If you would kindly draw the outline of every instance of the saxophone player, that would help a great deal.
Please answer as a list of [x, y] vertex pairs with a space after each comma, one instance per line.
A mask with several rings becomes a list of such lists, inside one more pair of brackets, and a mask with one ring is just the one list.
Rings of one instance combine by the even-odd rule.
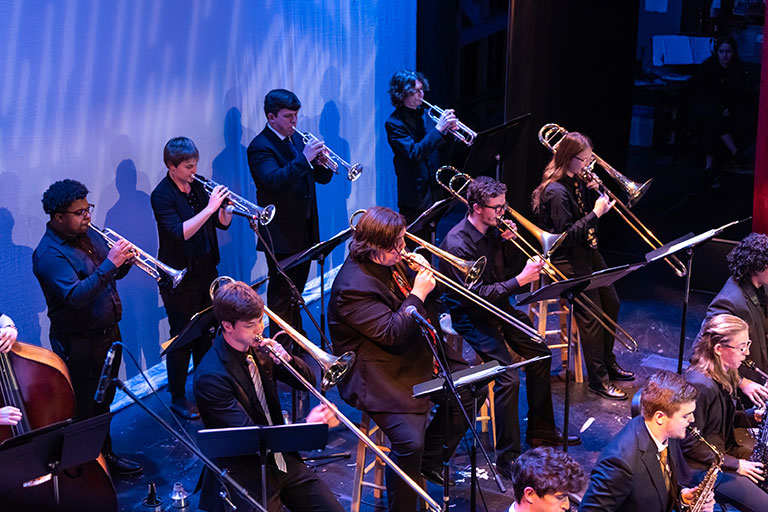
[[[678, 440], [686, 436], [686, 427], [694, 421], [694, 412], [699, 391], [676, 373], [662, 370], [650, 377], [642, 390], [641, 403], [642, 414], [632, 419], [604, 449], [592, 471], [589, 486], [580, 504], [579, 512], [669, 512], [691, 503], [697, 489], [681, 488], [678, 482], [687, 481], [689, 469], [683, 457]], [[702, 511], [713, 512], [714, 499], [710, 494]]]

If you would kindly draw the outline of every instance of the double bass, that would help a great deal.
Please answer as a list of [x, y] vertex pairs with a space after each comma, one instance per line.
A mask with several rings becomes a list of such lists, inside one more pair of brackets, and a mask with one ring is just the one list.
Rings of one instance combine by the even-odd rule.
[[[64, 426], [74, 419], [76, 412], [75, 398], [67, 367], [63, 360], [51, 351], [41, 347], [16, 341], [8, 353], [0, 354], [0, 407], [12, 406], [22, 410], [22, 418], [18, 424], [12, 426], [0, 425], [0, 451], [15, 438], [41, 428], [54, 428], [58, 425]], [[98, 459], [58, 472], [59, 505], [55, 504], [53, 479], [38, 478], [35, 485], [2, 491], [0, 498], [0, 506], [7, 510], [53, 510], [87, 512], [102, 512], [117, 511], [117, 500], [116, 493], [103, 456], [99, 455]]]

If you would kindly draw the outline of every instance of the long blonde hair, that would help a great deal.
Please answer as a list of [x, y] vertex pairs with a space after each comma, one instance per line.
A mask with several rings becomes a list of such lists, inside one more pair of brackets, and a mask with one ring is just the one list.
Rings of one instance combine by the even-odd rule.
[[737, 369], [724, 370], [721, 359], [714, 349], [717, 344], [723, 345], [732, 341], [736, 334], [748, 330], [748, 324], [738, 317], [727, 314], [720, 314], [708, 318], [703, 325], [694, 344], [690, 370], [696, 370], [710, 377], [719, 383], [731, 394], [735, 394], [740, 378]]
[[538, 213], [541, 200], [541, 196], [548, 185], [559, 180], [565, 175], [571, 161], [574, 157], [584, 150], [592, 148], [592, 144], [588, 137], [577, 132], [569, 132], [559, 143], [550, 161], [544, 171], [540, 185], [532, 192], [532, 205], [534, 213]]

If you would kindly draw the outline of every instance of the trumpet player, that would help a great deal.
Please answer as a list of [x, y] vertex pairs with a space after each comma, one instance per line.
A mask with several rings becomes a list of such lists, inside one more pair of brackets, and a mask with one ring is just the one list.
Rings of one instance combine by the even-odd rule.
[[[405, 220], [401, 215], [386, 207], [371, 207], [363, 214], [356, 226], [350, 248], [350, 253], [334, 281], [329, 302], [329, 328], [336, 355], [352, 350], [356, 355], [355, 365], [339, 384], [340, 395], [348, 404], [367, 413], [391, 441], [391, 458], [411, 479], [418, 480], [419, 474], [442, 486], [441, 457], [446, 421], [444, 403], [440, 405], [433, 419], [429, 423], [430, 398], [413, 398], [413, 386], [431, 379], [435, 370], [432, 352], [427, 343], [433, 343], [445, 366], [453, 370], [467, 368], [467, 363], [438, 338], [428, 340], [422, 335], [417, 320], [418, 316], [431, 319], [432, 325], [437, 326], [438, 322], [428, 298], [435, 286], [435, 279], [425, 259], [416, 256], [424, 265], [415, 273], [402, 262], [402, 252], [405, 247]], [[389, 467], [385, 473], [389, 511], [411, 511], [417, 509], [417, 493]], [[448, 423], [449, 437], [445, 442], [451, 454], [456, 448], [467, 427], [456, 404], [451, 404]], [[471, 410], [472, 397], [462, 395], [464, 410]]]
[[[270, 248], [278, 261], [308, 248], [319, 242], [319, 226], [315, 184], [328, 184], [334, 173], [323, 165], [324, 143], [320, 140], [314, 140], [305, 145], [300, 135], [294, 133], [301, 104], [294, 92], [282, 89], [274, 89], [267, 94], [264, 101], [264, 110], [267, 120], [266, 126], [250, 143], [247, 151], [249, 167], [257, 190], [257, 199], [260, 206], [275, 205], [275, 217], [266, 229], [272, 244]], [[272, 258], [268, 257], [267, 261], [269, 281], [267, 291], [267, 304], [272, 311], [301, 331], [301, 316], [292, 296], [291, 287], [279, 273]], [[307, 262], [285, 271], [301, 294], [307, 281], [311, 262]], [[258, 247], [262, 252], [267, 250], [260, 240]]]
[[[53, 183], [45, 192], [42, 199], [43, 209], [50, 217], [46, 230], [33, 254], [33, 270], [45, 297], [50, 325], [50, 341], [52, 350], [66, 362], [75, 395], [78, 421], [109, 412], [116, 388], [111, 384], [102, 403], [95, 402], [94, 397], [103, 363], [113, 342], [121, 339], [118, 323], [121, 319], [122, 309], [115, 282], [126, 275], [130, 268], [133, 257], [131, 244], [122, 239], [109, 248], [105, 240], [89, 228], [93, 205], [88, 203], [86, 186], [75, 180], [66, 179]], [[108, 435], [101, 450], [113, 474], [134, 474], [142, 471], [141, 464], [113, 454], [111, 436]], [[120, 367], [121, 350], [117, 347], [111, 376], [116, 377]]]
[[[219, 252], [216, 229], [228, 229], [232, 219], [232, 214], [221, 208], [229, 191], [223, 186], [216, 186], [209, 196], [203, 185], [194, 179], [200, 154], [193, 141], [186, 137], [175, 137], [165, 144], [163, 157], [168, 172], [151, 193], [151, 204], [157, 225], [159, 242], [158, 259], [171, 267], [188, 269], [185, 277], [175, 289], [165, 274], [158, 282], [159, 289], [168, 318], [171, 337], [178, 335], [194, 314], [211, 305], [208, 289], [211, 283], [218, 275]], [[210, 346], [210, 336], [204, 335], [190, 343], [167, 354], [166, 361], [172, 412], [185, 419], [198, 419], [199, 414], [193, 402], [186, 397], [185, 388], [190, 354], [196, 367]]]
[[[309, 381], [314, 383], [314, 376], [309, 366], [299, 358], [293, 358], [278, 342], [263, 338], [263, 300], [251, 287], [242, 282], [234, 282], [218, 287], [213, 300], [214, 315], [221, 324], [221, 331], [195, 373], [194, 392], [206, 428], [220, 428], [284, 424], [275, 380], [280, 380], [293, 387], [302, 388], [302, 384], [283, 367], [281, 360], [258, 349], [268, 344], [287, 362]], [[341, 512], [343, 509], [325, 483], [303, 463], [298, 453], [275, 453], [270, 455], [266, 467], [267, 493], [267, 509], [272, 512], [283, 510], [283, 505], [293, 512]], [[235, 479], [261, 502], [261, 472], [258, 456], [222, 461]], [[201, 510], [222, 512], [230, 509], [219, 496], [220, 484], [213, 475], [205, 474], [200, 504]], [[338, 425], [338, 421], [326, 405], [319, 405], [311, 410], [305, 421], [326, 423], [330, 426]], [[255, 510], [232, 489], [227, 493], [239, 511]]]
[[[515, 236], [515, 231], [506, 229], [502, 235], [496, 228], [506, 204], [506, 186], [490, 177], [479, 176], [468, 185], [467, 199], [469, 211], [466, 217], [449, 231], [440, 248], [462, 259], [475, 260], [484, 256], [487, 262], [483, 275], [472, 291], [532, 327], [529, 317], [509, 304], [511, 294], [521, 292], [521, 288], [538, 279], [544, 262], [531, 260], [521, 261], [519, 250], [504, 240]], [[499, 319], [483, 308], [447, 289], [444, 299], [449, 309], [453, 327], [484, 361], [496, 360], [503, 365], [514, 364], [509, 348], [524, 358], [552, 355], [546, 345], [531, 340], [529, 336]], [[517, 372], [510, 371], [497, 376], [495, 386], [495, 406], [497, 417], [497, 468], [507, 479], [511, 479], [512, 462], [521, 454], [521, 442], [518, 408], [519, 378]], [[555, 426], [550, 383], [550, 360], [546, 359], [526, 366], [526, 388], [529, 407], [527, 442], [532, 445], [563, 445], [562, 433]], [[439, 270], [456, 280], [461, 281], [457, 268], [441, 260]], [[580, 444], [579, 436], [568, 436], [569, 444]]]
[[388, 141], [394, 154], [393, 160], [397, 181], [398, 210], [405, 217], [407, 225], [411, 223], [424, 211], [441, 197], [440, 188], [432, 177], [435, 170], [439, 168], [442, 160], [440, 151], [449, 139], [450, 133], [457, 126], [457, 119], [452, 109], [446, 109], [435, 124], [422, 106], [425, 92], [429, 90], [429, 83], [422, 73], [408, 70], [400, 70], [392, 76], [389, 86], [390, 100], [395, 109], [385, 123]]
[[[686, 429], [694, 420], [694, 411], [698, 411], [697, 402], [698, 390], [681, 376], [673, 372], [662, 370], [650, 377], [641, 392], [641, 414], [630, 420], [602, 451], [591, 473], [590, 484], [580, 504], [579, 512], [666, 512], [685, 510], [681, 505], [690, 505], [695, 494], [695, 489], [681, 487], [680, 483], [689, 480], [690, 469], [683, 458], [680, 441], [686, 436]], [[712, 512], [715, 499], [710, 495], [702, 498], [705, 502], [702, 511]]]
[[[592, 274], [607, 267], [598, 249], [597, 227], [599, 219], [614, 207], [614, 202], [602, 195], [595, 198], [594, 192], [598, 186], [595, 182], [586, 183], [578, 177], [584, 168], [591, 165], [593, 158], [592, 145], [588, 138], [578, 132], [569, 132], [558, 145], [550, 162], [545, 169], [541, 184], [533, 191], [532, 204], [541, 228], [554, 233], [567, 232], [565, 240], [551, 257], [553, 262], [568, 278]], [[582, 342], [589, 380], [589, 391], [609, 400], [624, 400], [628, 397], [627, 393], [615, 385], [613, 381], [628, 381], [634, 379], [634, 373], [620, 367], [613, 352], [614, 334], [602, 328], [595, 316], [588, 315], [576, 306], [575, 316]], [[583, 292], [616, 323], [620, 304], [615, 288], [611, 285]]]

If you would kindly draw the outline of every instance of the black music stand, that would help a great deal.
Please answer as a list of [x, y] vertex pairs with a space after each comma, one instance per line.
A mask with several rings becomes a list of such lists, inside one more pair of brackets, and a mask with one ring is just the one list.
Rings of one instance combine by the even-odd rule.
[[311, 260], [317, 260], [320, 268], [320, 295], [321, 313], [320, 317], [321, 347], [322, 350], [327, 350], [326, 344], [327, 340], [325, 336], [326, 321], [325, 300], [325, 287], [324, 283], [325, 271], [325, 258], [339, 245], [347, 240], [352, 235], [353, 231], [351, 227], [341, 231], [326, 241], [321, 242], [302, 252], [298, 253], [280, 261], [279, 264], [286, 270]]
[[715, 228], [695, 236], [691, 233], [677, 239], [657, 249], [646, 254], [646, 260], [650, 263], [667, 257], [681, 250], [685, 250], [687, 255], [686, 268], [686, 277], [681, 318], [681, 330], [678, 357], [678, 373], [682, 374], [684, 352], [686, 332], [686, 327], [691, 281], [693, 251], [696, 247], [718, 235], [729, 228], [747, 221], [753, 218], [751, 216], [738, 221], [733, 221], [718, 228]]
[[266, 479], [266, 466], [269, 452], [294, 452], [321, 449], [327, 445], [329, 425], [321, 423], [301, 423], [275, 426], [257, 426], [211, 429], [203, 429], [198, 431], [197, 440], [201, 450], [205, 455], [212, 458], [249, 456], [258, 455], [261, 467], [261, 499], [262, 505], [266, 510], [267, 504]]
[[448, 198], [439, 200], [434, 203], [426, 210], [414, 221], [407, 227], [407, 231], [411, 233], [417, 233], [421, 232], [425, 229], [429, 229], [431, 243], [435, 245], [435, 230], [439, 221], [452, 206], [456, 199], [453, 196]]
[[19, 436], [4, 444], [0, 454], [0, 465], [7, 470], [0, 472], [0, 492], [4, 493], [20, 488], [24, 483], [50, 474], [53, 484], [53, 499], [58, 509], [59, 502], [58, 473], [96, 459], [100, 453], [109, 429], [111, 414], [107, 413], [83, 421], [54, 426], [38, 430]]
[[522, 306], [544, 300], [563, 298], [567, 300], [569, 305], [567, 320], [567, 335], [565, 389], [563, 431], [563, 451], [568, 452], [569, 413], [570, 409], [570, 372], [573, 337], [573, 330], [574, 302], [577, 295], [586, 290], [608, 286], [632, 272], [645, 266], [648, 262], [629, 264], [598, 271], [592, 274], [555, 282], [545, 286], [533, 292], [517, 296], [517, 305]]
[[495, 175], [497, 181], [503, 181], [499, 174], [499, 165], [508, 155], [511, 149], [519, 139], [523, 128], [531, 114], [527, 113], [505, 122], [497, 126], [479, 133], [471, 147], [462, 170], [471, 176], [486, 175]]

